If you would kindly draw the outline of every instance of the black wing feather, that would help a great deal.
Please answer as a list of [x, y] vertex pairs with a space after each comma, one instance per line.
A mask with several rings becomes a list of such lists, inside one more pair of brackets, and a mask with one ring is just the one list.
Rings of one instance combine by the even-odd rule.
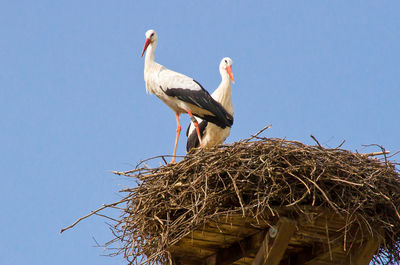
[[195, 105], [200, 108], [205, 109], [212, 113], [214, 115], [206, 115], [199, 113], [192, 113], [196, 116], [205, 120], [213, 123], [222, 128], [231, 127], [233, 123], [233, 118], [225, 109], [219, 102], [215, 101], [207, 91], [197, 81], [193, 80], [195, 82], [201, 87], [201, 90], [192, 90], [181, 88], [170, 88], [163, 90], [168, 96], [175, 97], [181, 100], [189, 103]]

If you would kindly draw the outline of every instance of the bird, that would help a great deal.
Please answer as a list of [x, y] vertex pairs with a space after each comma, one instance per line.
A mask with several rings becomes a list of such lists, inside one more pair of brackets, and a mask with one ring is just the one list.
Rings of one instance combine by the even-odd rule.
[[[193, 123], [190, 123], [187, 129], [186, 134], [188, 138], [186, 148], [187, 152], [196, 147], [206, 148], [218, 145], [223, 143], [230, 133], [230, 126], [226, 126], [225, 128], [211, 122], [204, 120], [198, 120], [199, 124], [199, 128], [201, 137], [201, 144], [198, 138]], [[221, 81], [217, 89], [213, 92], [211, 96], [224, 107], [227, 112], [233, 117], [234, 110], [232, 102], [232, 92], [231, 87], [234, 80], [232, 70], [232, 66], [233, 62], [231, 58], [226, 57], [221, 60], [219, 65], [219, 69], [221, 76]]]
[[173, 155], [170, 163], [175, 163], [176, 159], [176, 150], [181, 128], [179, 117], [181, 113], [188, 113], [195, 127], [199, 142], [201, 143], [201, 138], [198, 123], [195, 117], [211, 122], [223, 128], [232, 126], [233, 122], [233, 117], [224, 108], [221, 104], [214, 100], [208, 92], [194, 79], [182, 74], [168, 69], [155, 61], [155, 52], [158, 41], [158, 36], [155, 30], [151, 29], [145, 32], [146, 39], [141, 58], [146, 51], [144, 66], [144, 77], [147, 93], [154, 94], [175, 112], [177, 127]]

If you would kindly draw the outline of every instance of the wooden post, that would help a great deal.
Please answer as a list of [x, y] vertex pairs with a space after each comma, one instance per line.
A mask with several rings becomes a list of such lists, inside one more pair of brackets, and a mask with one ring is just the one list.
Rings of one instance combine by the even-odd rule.
[[253, 262], [253, 265], [279, 265], [280, 262], [287, 248], [290, 239], [294, 233], [296, 229], [296, 222], [292, 220], [282, 217], [279, 221], [277, 227], [271, 227], [269, 232], [265, 237], [263, 242]]
[[367, 241], [365, 241], [357, 247], [357, 245], [352, 247], [354, 248], [351, 252], [351, 256], [350, 254], [346, 264], [349, 265], [368, 265], [370, 262], [374, 254], [376, 254], [376, 253], [379, 248], [380, 244], [380, 240], [377, 238], [373, 237]]

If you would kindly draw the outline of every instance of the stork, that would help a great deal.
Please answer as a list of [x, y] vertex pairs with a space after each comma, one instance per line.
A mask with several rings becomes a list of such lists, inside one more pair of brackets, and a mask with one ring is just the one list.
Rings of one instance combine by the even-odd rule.
[[200, 130], [195, 116], [224, 128], [232, 126], [233, 122], [233, 117], [223, 108], [221, 104], [214, 100], [206, 90], [195, 80], [180, 73], [175, 72], [155, 62], [155, 50], [157, 46], [158, 38], [157, 33], [153, 30], [148, 30], [145, 35], [146, 41], [141, 56], [146, 52], [144, 67], [144, 78], [146, 86], [146, 91], [151, 94], [155, 94], [159, 98], [174, 111], [176, 117], [177, 127], [173, 155], [171, 163], [175, 163], [177, 145], [181, 129], [179, 118], [180, 114], [184, 113], [188, 113], [195, 127], [198, 139], [201, 142]]
[[[197, 147], [206, 148], [217, 145], [222, 144], [229, 135], [230, 133], [230, 126], [222, 127], [217, 124], [212, 123], [205, 120], [199, 120], [199, 129], [201, 138], [201, 142], [196, 134], [195, 129], [192, 122], [188, 128], [186, 134], [188, 137], [186, 149], [188, 153], [192, 148]], [[234, 81], [232, 70], [233, 61], [228, 57], [226, 57], [221, 60], [219, 67], [219, 69], [221, 76], [221, 81], [217, 89], [213, 92], [211, 96], [218, 102], [222, 105], [229, 114], [233, 116], [234, 109], [233, 108], [232, 100], [231, 79], [233, 83]]]

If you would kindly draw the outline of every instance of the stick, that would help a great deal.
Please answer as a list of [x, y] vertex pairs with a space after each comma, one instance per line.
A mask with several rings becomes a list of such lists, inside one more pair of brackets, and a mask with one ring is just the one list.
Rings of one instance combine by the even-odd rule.
[[386, 166], [388, 166], [388, 162], [387, 158], [386, 153], [387, 152], [383, 146], [376, 144], [371, 144], [367, 145], [362, 145], [366, 147], [375, 146], [379, 147], [381, 150], [381, 152], [384, 157], [385, 162]]
[[[173, 157], [173, 155], [157, 155], [159, 156], [155, 156], [144, 160], [142, 160], [137, 164], [136, 168], [137, 168], [142, 164], [145, 162], [158, 158], [162, 158], [164, 161], [165, 162], [166, 162], [165, 157]], [[184, 157], [186, 156], [180, 156], [176, 155], [175, 157], [185, 158]]]
[[271, 125], [273, 124], [270, 124], [266, 126], [254, 135], [253, 135], [249, 138], [244, 141], [244, 143], [246, 143], [255, 138], [260, 134], [267, 129], [268, 129], [273, 126]]
[[323, 148], [318, 141], [314, 136], [310, 134], [310, 137], [316, 142], [319, 147], [319, 148], [323, 149]]
[[73, 227], [81, 221], [89, 217], [106, 208], [114, 206], [129, 200], [131, 198], [124, 198], [124, 199], [118, 202], [110, 204], [104, 205], [98, 209], [94, 211], [93, 211], [89, 214], [80, 218], [74, 222], [74, 223], [67, 227], [60, 230], [60, 234], [69, 229]]
[[368, 156], [372, 156], [385, 155], [390, 154], [390, 151], [386, 151], [382, 152], [375, 152], [363, 154], [364, 155], [370, 157]]
[[346, 141], [347, 140], [343, 140], [341, 144], [336, 147], [335, 149], [339, 149]]

